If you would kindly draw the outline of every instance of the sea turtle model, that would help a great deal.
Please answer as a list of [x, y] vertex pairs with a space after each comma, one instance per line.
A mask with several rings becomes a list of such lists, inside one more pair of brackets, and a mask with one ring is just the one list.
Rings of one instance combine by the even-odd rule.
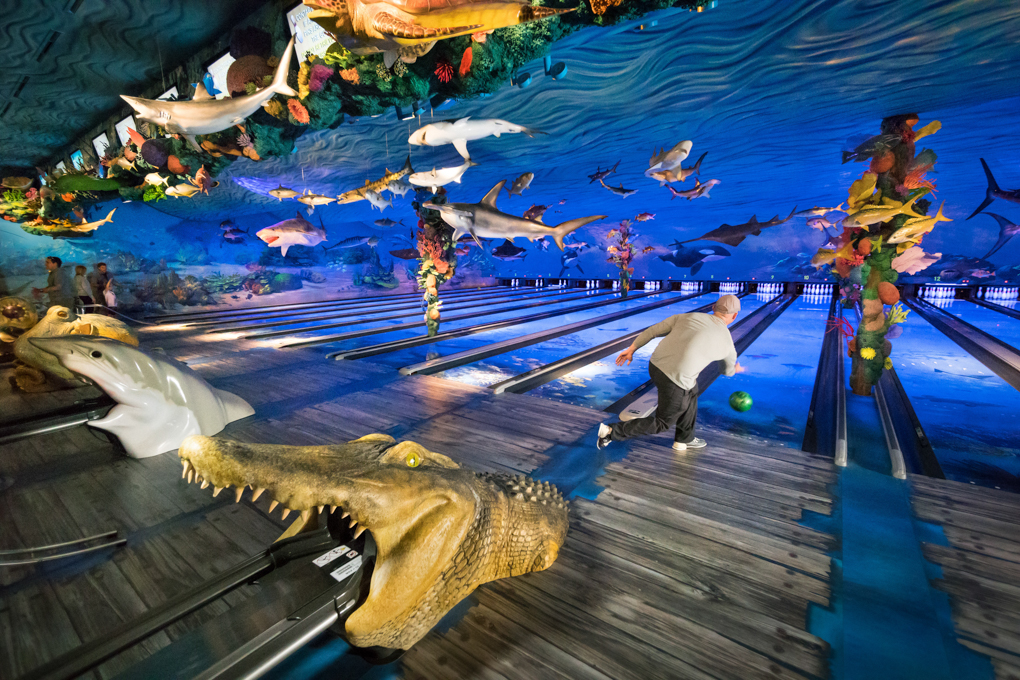
[[544, 19], [577, 9], [556, 9], [514, 0], [303, 0], [313, 10], [308, 16], [334, 37], [344, 47], [358, 54], [384, 53], [387, 68], [399, 58], [410, 63], [427, 51], [435, 41]]

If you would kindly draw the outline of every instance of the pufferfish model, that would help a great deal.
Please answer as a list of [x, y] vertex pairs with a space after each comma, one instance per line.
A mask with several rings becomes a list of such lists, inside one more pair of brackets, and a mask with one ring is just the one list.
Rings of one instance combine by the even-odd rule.
[[412, 64], [417, 57], [428, 52], [437, 40], [531, 22], [565, 13], [575, 9], [555, 9], [516, 0], [304, 0], [304, 4], [314, 9], [307, 16], [336, 38], [341, 45], [357, 54], [384, 52], [384, 62], [388, 68], [399, 58]]

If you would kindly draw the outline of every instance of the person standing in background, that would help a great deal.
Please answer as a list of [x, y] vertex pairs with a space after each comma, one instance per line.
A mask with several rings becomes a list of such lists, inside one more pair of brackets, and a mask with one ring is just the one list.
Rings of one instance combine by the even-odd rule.
[[114, 279], [109, 278], [106, 285], [106, 288], [104, 292], [104, 298], [106, 307], [110, 316], [114, 315], [112, 311], [117, 307], [117, 301], [114, 289]]
[[69, 278], [62, 268], [62, 260], [55, 256], [48, 256], [45, 260], [45, 266], [48, 271], [47, 287], [43, 288], [32, 288], [33, 295], [38, 298], [44, 293], [47, 293], [49, 306], [65, 306], [74, 314], [74, 301], [75, 295]]
[[74, 290], [76, 298], [76, 304], [83, 308], [83, 313], [88, 313], [92, 312], [94, 303], [92, 295], [93, 294], [91, 286], [86, 276], [87, 268], [82, 265], [76, 265], [75, 270], [76, 274], [74, 278]]
[[96, 304], [94, 311], [98, 313], [105, 313], [102, 307], [105, 300], [105, 292], [110, 279], [105, 262], [100, 262], [94, 265], [94, 270], [89, 277], [92, 290], [92, 297]]

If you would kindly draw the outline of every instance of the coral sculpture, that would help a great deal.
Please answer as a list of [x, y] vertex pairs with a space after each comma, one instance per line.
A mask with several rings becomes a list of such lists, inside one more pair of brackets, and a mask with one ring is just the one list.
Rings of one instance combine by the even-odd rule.
[[568, 505], [555, 486], [524, 477], [501, 474], [480, 474], [459, 467], [453, 460], [408, 440], [398, 443], [390, 435], [372, 434], [344, 444], [312, 447], [255, 444], [198, 436], [185, 440], [179, 451], [186, 479], [215, 487], [213, 493], [235, 486], [239, 502], [247, 485], [253, 487], [254, 498], [266, 492], [275, 506], [282, 505], [284, 518], [293, 511], [301, 514], [295, 525], [308, 525], [328, 505], [331, 513], [339, 508], [359, 535], [368, 529], [378, 548], [368, 596], [345, 622], [347, 640], [358, 647], [409, 648], [426, 634], [451, 608], [485, 582], [547, 569], [556, 559], [568, 530]]
[[[417, 247], [421, 256], [418, 277], [418, 287], [425, 290], [424, 299], [426, 306], [425, 321], [429, 336], [437, 335], [441, 318], [438, 286], [455, 275], [457, 257], [455, 253], [456, 244], [453, 238], [454, 229], [444, 222], [439, 212], [435, 210], [423, 210], [419, 201], [412, 204], [419, 215], [417, 238]], [[438, 205], [446, 203], [445, 192], [440, 188], [441, 194], [433, 197], [429, 202]]]
[[633, 235], [630, 229], [630, 220], [623, 220], [618, 228], [613, 229], [607, 234], [610, 244], [607, 249], [610, 256], [607, 261], [616, 265], [619, 269], [620, 288], [622, 297], [627, 297], [630, 289], [630, 282], [635, 268], [630, 264], [638, 254], [645, 254], [652, 252], [653, 248], [647, 247], [639, 252], [631, 240]]

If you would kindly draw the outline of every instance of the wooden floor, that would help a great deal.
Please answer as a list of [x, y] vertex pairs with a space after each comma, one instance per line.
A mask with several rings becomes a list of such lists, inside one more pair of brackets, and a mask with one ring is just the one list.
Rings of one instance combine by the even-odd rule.
[[1016, 522], [1020, 514], [1020, 498], [1017, 494], [950, 481], [910, 476], [914, 514], [920, 519], [940, 525], [950, 545], [922, 544], [926, 559], [941, 566], [943, 578], [932, 581], [933, 586], [949, 594], [958, 641], [966, 647], [991, 658], [997, 680], [1020, 680], [1020, 525]]

